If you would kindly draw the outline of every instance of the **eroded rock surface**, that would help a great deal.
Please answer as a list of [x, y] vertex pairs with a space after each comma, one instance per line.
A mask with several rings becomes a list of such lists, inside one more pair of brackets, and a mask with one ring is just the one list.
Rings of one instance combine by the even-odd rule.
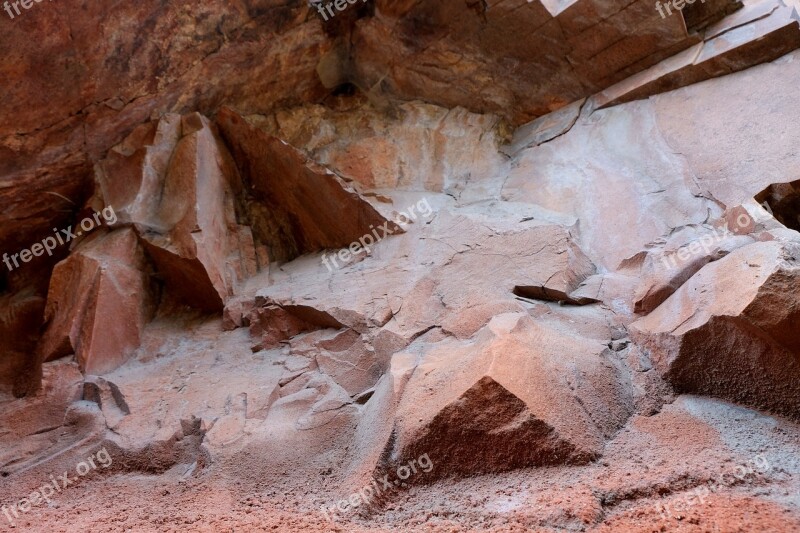
[[600, 456], [606, 440], [622, 427], [633, 409], [629, 393], [622, 385], [621, 369], [606, 352], [610, 352], [601, 330], [608, 326], [601, 322], [594, 338], [578, 332], [541, 324], [526, 314], [502, 314], [497, 316], [468, 343], [446, 340], [427, 346], [418, 356], [420, 361], [404, 390], [388, 450], [393, 460], [400, 463], [426, 453], [439, 458], [439, 475], [495, 472], [524, 466], [588, 462]]
[[772, 241], [751, 244], [733, 252], [723, 259], [705, 266], [652, 313], [633, 324], [631, 328], [633, 339], [649, 350], [653, 361], [662, 373], [679, 391], [712, 395], [785, 414], [796, 419], [800, 413], [800, 345], [796, 336], [800, 328], [800, 313], [797, 306], [800, 249], [797, 242]]
[[[9, 34], [16, 44], [23, 28], [55, 30], [12, 65], [27, 76], [5, 98], [18, 98], [41, 77], [53, 101], [0, 128], [0, 153], [27, 160], [0, 160], [0, 196], [11, 200], [4, 219], [32, 227], [16, 233], [3, 226], [0, 240], [11, 252], [34, 244], [40, 231], [113, 207], [118, 220], [0, 278], [0, 523], [8, 511], [18, 527], [99, 531], [202, 528], [217, 530], [590, 531], [790, 531], [800, 528], [800, 346], [797, 122], [800, 55], [794, 51], [767, 65], [711, 80], [777, 57], [798, 47], [796, 6], [781, 2], [698, 1], [661, 19], [651, 2], [501, 1], [468, 4], [379, 0], [343, 6], [332, 22], [317, 14], [324, 3], [262, 2], [158, 8], [85, 6], [84, 16], [110, 15], [100, 32], [110, 42], [91, 47], [83, 19], [60, 23], [71, 3], [35, 5]], [[19, 503], [53, 473], [71, 470], [102, 448], [113, 461], [29, 513]], [[50, 62], [34, 75], [30, 58], [70, 37], [65, 83], [56, 90]], [[140, 28], [145, 19], [154, 43], [139, 43], [118, 25]], [[46, 197], [58, 198], [58, 211], [46, 217]], [[83, 69], [103, 71], [88, 82]]]

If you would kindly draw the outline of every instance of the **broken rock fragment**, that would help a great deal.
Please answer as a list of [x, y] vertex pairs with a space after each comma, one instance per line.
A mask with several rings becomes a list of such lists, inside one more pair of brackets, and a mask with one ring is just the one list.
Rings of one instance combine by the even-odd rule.
[[724, 258], [705, 266], [654, 311], [630, 326], [631, 338], [647, 351], [659, 372], [680, 392], [712, 395], [758, 408], [767, 409], [796, 418], [800, 417], [800, 318], [800, 246], [791, 242], [770, 241], [754, 243], [734, 251]]
[[139, 346], [143, 328], [152, 315], [153, 306], [145, 257], [133, 230], [127, 228], [107, 233], [94, 235], [79, 245], [68, 258], [55, 267], [50, 284], [45, 311], [46, 329], [38, 348], [41, 357], [47, 361], [70, 355], [74, 353], [82, 371], [88, 374], [102, 374], [112, 371], [124, 363]]
[[229, 146], [255, 199], [267, 207], [253, 213], [257, 231], [268, 245], [272, 260], [287, 261], [308, 252], [348, 247], [377, 228], [385, 227], [395, 233], [402, 233], [402, 228], [386, 219], [354, 188], [328, 169], [315, 163], [296, 148], [248, 123], [244, 118], [228, 108], [223, 108], [216, 119]]
[[250, 335], [257, 339], [254, 349], [269, 349], [277, 347], [282, 343], [301, 333], [331, 328], [337, 329], [343, 326], [326, 312], [303, 306], [288, 306], [268, 305], [254, 310], [249, 314]]
[[635, 305], [634, 310], [638, 313], [649, 313], [663, 302], [706, 264], [717, 260], [738, 248], [754, 242], [753, 238], [745, 235], [737, 235], [726, 227], [711, 228], [702, 226], [692, 227], [687, 226], [668, 239], [664, 246], [650, 251], [644, 261], [640, 274], [641, 278], [635, 294]]

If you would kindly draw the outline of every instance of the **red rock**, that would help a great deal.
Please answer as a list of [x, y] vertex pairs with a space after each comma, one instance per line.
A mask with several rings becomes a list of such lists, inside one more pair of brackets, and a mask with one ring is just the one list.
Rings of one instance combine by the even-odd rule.
[[146, 226], [150, 224], [157, 225], [154, 220], [158, 204], [155, 200], [161, 195], [171, 158], [181, 136], [181, 116], [168, 113], [157, 122], [150, 122], [140, 125], [121, 143], [110, 150], [106, 159], [99, 162], [95, 168], [95, 178], [102, 198], [106, 204], [114, 207], [121, 223], [132, 223]]
[[384, 373], [389, 363], [386, 353], [376, 353], [376, 349], [360, 335], [352, 330], [347, 330], [330, 341], [319, 343], [320, 353], [315, 357], [321, 371], [329, 376], [344, 389], [352, 398], [373, 387]]
[[41, 356], [47, 361], [74, 354], [83, 372], [90, 374], [105, 374], [124, 364], [139, 346], [143, 329], [152, 312], [152, 303], [145, 259], [134, 232], [128, 228], [97, 235], [78, 246], [68, 258], [57, 265], [52, 278], [45, 311], [46, 328], [38, 349]]
[[197, 113], [184, 116], [168, 115], [155, 124], [144, 124], [112, 151], [110, 157], [99, 164], [96, 174], [104, 204], [118, 206], [120, 221], [135, 226], [160, 276], [166, 283], [167, 296], [208, 311], [220, 311], [243, 280], [256, 273], [258, 265], [253, 237], [250, 228], [237, 223], [234, 191], [240, 190], [239, 177], [230, 155], [207, 120]]
[[[334, 46], [319, 21], [309, 19], [309, 6], [303, 3], [266, 3], [255, 0], [230, 5], [202, 0], [188, 15], [182, 5], [150, 2], [122, 6], [103, 1], [75, 9], [71, 6], [34, 8], [11, 20], [3, 10], [6, 27], [3, 50], [17, 50], [0, 56], [0, 78], [8, 80], [6, 96], [0, 104], [0, 115], [15, 118], [0, 124], [0, 175], [5, 185], [0, 193], [4, 207], [0, 220], [0, 244], [15, 242], [8, 248], [17, 249], [36, 241], [36, 234], [50, 230], [57, 216], [58, 228], [70, 222], [65, 210], [73, 205], [41, 191], [55, 192], [80, 205], [91, 193], [91, 166], [132, 130], [155, 114], [193, 110], [212, 112], [223, 98], [249, 112], [268, 112], [281, 105], [316, 100], [328, 94], [315, 74], [319, 57]], [[14, 222], [25, 218], [25, 225]]]
[[[41, 327], [41, 286], [51, 279], [49, 259], [0, 278], [0, 463], [0, 502], [18, 502], [54, 473], [71, 471], [103, 445], [112, 453], [115, 467], [86, 480], [92, 489], [59, 492], [57, 509], [43, 504], [20, 521], [41, 530], [124, 521], [127, 528], [149, 530], [170, 522], [196, 524], [199, 515], [235, 529], [390, 530], [759, 530], [792, 531], [798, 517], [787, 496], [799, 486], [800, 428], [762, 408], [797, 418], [798, 402], [797, 230], [798, 127], [785, 117], [798, 113], [799, 52], [718, 80], [708, 78], [755, 64], [795, 44], [789, 32], [758, 32], [776, 21], [781, 10], [762, 2], [711, 25], [736, 2], [705, 0], [661, 20], [649, 0], [497, 0], [469, 3], [404, 0], [361, 2], [325, 25], [306, 3], [249, 1], [221, 4], [110, 6], [102, 0], [78, 10], [43, 3], [10, 25], [0, 71], [11, 82], [0, 106], [9, 119], [0, 126], [0, 247], [28, 248], [36, 230], [82, 218], [92, 209], [113, 204], [123, 226], [74, 242], [71, 256], [55, 271], [42, 350], [84, 358], [84, 367], [135, 352], [136, 360], [100, 377], [81, 379], [77, 363], [64, 360], [11, 368], [6, 361], [24, 361]], [[684, 74], [704, 47], [712, 55], [700, 83], [655, 98], [599, 110], [582, 98], [670, 56]], [[420, 210], [414, 222], [327, 268], [332, 249], [346, 245], [413, 206]], [[675, 505], [722, 473], [728, 477], [758, 454], [768, 455], [772, 471], [722, 484], [727, 488], [676, 512]], [[353, 495], [425, 455], [434, 466], [359, 507]], [[160, 296], [157, 318], [143, 326], [134, 313], [148, 295]], [[32, 388], [38, 371], [45, 376], [37, 395], [8, 398], [6, 382]], [[221, 111], [224, 136], [206, 119], [226, 104], [242, 112]], [[152, 505], [154, 483], [167, 510], [130, 511]], [[736, 235], [708, 243], [708, 236], [726, 229]], [[203, 482], [203, 497], [180, 489]], [[97, 187], [92, 197], [88, 178], [95, 162]], [[679, 264], [661, 261], [686, 252]]]
[[[681, 15], [660, 19], [650, 1], [605, 3], [601, 8], [586, 0], [575, 2], [501, 2], [483, 5], [453, 5], [434, 2], [397, 2], [379, 0], [376, 7], [380, 15], [356, 24], [353, 42], [356, 77], [363, 86], [381, 85], [391, 94], [406, 99], [419, 98], [449, 107], [462, 106], [474, 111], [501, 114], [514, 124], [521, 124], [603, 89], [696, 43], [699, 37], [687, 34]], [[390, 53], [395, 60], [387, 74], [384, 59]], [[528, 33], [530, 38], [523, 40], [509, 38], [518, 33]], [[532, 80], [548, 79], [544, 84]], [[502, 78], [503, 84], [493, 83]]]
[[270, 249], [270, 258], [279, 261], [287, 261], [307, 252], [347, 247], [375, 229], [385, 227], [394, 232], [402, 232], [401, 228], [381, 216], [360, 193], [329, 170], [313, 162], [299, 150], [247, 123], [245, 119], [229, 109], [223, 109], [217, 119], [223, 134], [241, 168], [243, 175], [253, 195], [267, 206], [267, 221], [260, 227], [270, 233], [263, 237]]

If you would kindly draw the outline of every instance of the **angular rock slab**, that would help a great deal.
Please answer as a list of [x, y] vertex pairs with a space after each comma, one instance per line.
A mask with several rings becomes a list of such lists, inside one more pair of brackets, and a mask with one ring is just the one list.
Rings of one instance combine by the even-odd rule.
[[659, 63], [612, 86], [592, 97], [590, 105], [596, 110], [674, 90], [712, 78], [725, 75], [776, 59], [800, 47], [800, 23], [795, 9], [776, 0], [762, 3], [772, 5], [772, 10], [762, 6], [749, 6], [746, 12], [729, 17], [710, 29], [705, 41], [665, 59]]
[[705, 266], [653, 312], [632, 324], [629, 330], [632, 339], [649, 353], [657, 369], [678, 391], [714, 396], [787, 415], [796, 419], [800, 417], [800, 263], [800, 245], [770, 241], [756, 243], [737, 249], [724, 258]]
[[156, 199], [160, 197], [171, 157], [181, 137], [181, 116], [174, 114], [166, 114], [157, 122], [148, 122], [137, 127], [123, 142], [109, 150], [106, 158], [95, 165], [95, 177], [100, 193], [106, 204], [114, 206], [119, 222], [154, 226], [157, 206]]
[[152, 306], [145, 257], [132, 229], [122, 229], [98, 236], [80, 244], [67, 259], [59, 263], [53, 271], [45, 311], [46, 329], [38, 348], [40, 356], [47, 361], [74, 354], [83, 373], [98, 375], [110, 372], [124, 364], [139, 346], [142, 332], [152, 313]]
[[[352, 39], [353, 70], [361, 85], [380, 88], [402, 100], [420, 99], [450, 108], [461, 106], [476, 112], [501, 114], [514, 125], [522, 124], [611, 85], [662, 60], [672, 54], [696, 43], [699, 37], [688, 34], [681, 16], [659, 17], [651, 0], [614, 2], [538, 0], [528, 2], [521, 0], [472, 3], [402, 0], [376, 0], [378, 16], [362, 19], [354, 29]], [[392, 57], [391, 67], [386, 66], [386, 57]], [[520, 34], [527, 35], [523, 40], [515, 37]]]
[[401, 234], [402, 229], [382, 216], [362, 195], [331, 171], [315, 163], [296, 148], [248, 123], [244, 118], [228, 108], [223, 108], [217, 117], [222, 133], [238, 163], [255, 199], [267, 206], [253, 214], [257, 228], [270, 250], [270, 258], [279, 261], [288, 261], [308, 252], [347, 247], [380, 227], [384, 227]]
[[157, 123], [146, 124], [136, 129], [125, 141], [110, 152], [108, 158], [96, 166], [96, 177], [105, 205], [112, 205], [119, 211], [120, 221], [135, 226], [167, 287], [167, 292], [176, 296], [180, 301], [208, 311], [221, 311], [225, 301], [234, 295], [237, 284], [258, 271], [258, 264], [252, 232], [249, 227], [238, 224], [234, 193], [241, 189], [239, 177], [230, 155], [207, 119], [196, 113], [183, 116], [166, 115]]
[[733, 231], [726, 226], [712, 228], [705, 226], [686, 226], [670, 237], [663, 246], [649, 251], [640, 271], [640, 280], [635, 294], [634, 310], [638, 313], [648, 313], [655, 309], [704, 266], [726, 255], [737, 248], [753, 243], [754, 239], [746, 235], [737, 235], [733, 232], [738, 229], [731, 224]]
[[[436, 325], [459, 339], [470, 338], [496, 315], [525, 309], [515, 295], [531, 298], [554, 299], [573, 291], [588, 277], [596, 272], [595, 266], [575, 242], [572, 229], [540, 221], [519, 222], [474, 214], [440, 212], [425, 234], [426, 248], [419, 257], [422, 267], [417, 270], [420, 276], [409, 289], [397, 294], [402, 300], [385, 329], [411, 341], [418, 333]], [[426, 261], [436, 266], [427, 266]]]
[[608, 348], [602, 341], [539, 322], [522, 313], [509, 313], [497, 316], [469, 342], [446, 340], [430, 346], [408, 382], [397, 410], [395, 426], [386, 455], [398, 463], [428, 453], [439, 475], [488, 473], [530, 466], [585, 463], [601, 456], [605, 441], [624, 425], [633, 410], [629, 391], [624, 388], [621, 371], [607, 355]]

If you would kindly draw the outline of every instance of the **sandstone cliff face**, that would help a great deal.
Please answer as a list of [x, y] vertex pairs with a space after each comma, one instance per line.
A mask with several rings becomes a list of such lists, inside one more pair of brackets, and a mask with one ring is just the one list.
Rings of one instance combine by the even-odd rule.
[[[310, 4], [281, 0], [120, 5], [67, 1], [37, 5], [8, 21], [0, 45], [0, 75], [13, 81], [0, 99], [0, 169], [0, 252], [4, 252], [0, 292], [0, 521], [47, 530], [69, 519], [67, 530], [150, 529], [182, 524], [209, 530], [395, 530], [790, 531], [800, 527], [800, 262], [800, 198], [796, 85], [800, 78], [800, 19], [795, 4], [776, 0], [694, 2], [662, 18], [648, 1], [343, 2]], [[69, 470], [102, 447], [113, 460], [84, 481], [91, 490], [59, 493], [61, 507], [20, 504], [53, 472]], [[153, 509], [152, 493], [159, 493], [170, 509]]]

